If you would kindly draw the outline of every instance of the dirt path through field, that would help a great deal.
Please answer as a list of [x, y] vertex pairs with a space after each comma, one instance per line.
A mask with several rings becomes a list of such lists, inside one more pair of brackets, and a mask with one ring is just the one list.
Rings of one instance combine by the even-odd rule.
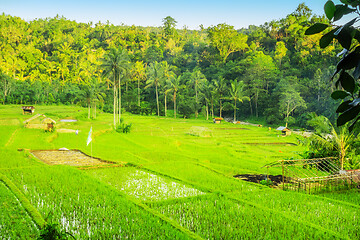
[[19, 128], [17, 128], [12, 134], [9, 139], [5, 145], [6, 148], [10, 143], [14, 142], [13, 141], [15, 136], [19, 130]]

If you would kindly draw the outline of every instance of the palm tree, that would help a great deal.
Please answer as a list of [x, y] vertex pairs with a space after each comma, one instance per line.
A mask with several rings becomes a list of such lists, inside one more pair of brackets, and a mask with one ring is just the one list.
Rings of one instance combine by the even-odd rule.
[[148, 75], [148, 79], [146, 83], [147, 84], [145, 88], [149, 88], [150, 87], [155, 86], [156, 97], [157, 107], [157, 114], [159, 117], [159, 106], [158, 89], [160, 85], [160, 83], [163, 77], [162, 66], [162, 64], [155, 61], [155, 62], [150, 64], [147, 70], [148, 70], [147, 75]]
[[134, 65], [133, 64], [132, 73], [132, 78], [135, 80], [137, 80], [137, 85], [138, 103], [139, 108], [140, 106], [140, 81], [145, 79], [146, 77], [145, 70], [145, 66], [143, 62], [141, 61], [136, 61]]
[[212, 116], [213, 117], [214, 117], [213, 110], [213, 95], [214, 97], [213, 90], [214, 86], [209, 81], [205, 81], [201, 92], [203, 97], [205, 101], [206, 111], [206, 120], [208, 120], [209, 116], [209, 104], [211, 104]]
[[92, 104], [94, 109], [93, 114], [93, 118], [96, 119], [97, 103], [100, 102], [100, 103], [104, 102], [104, 100], [106, 96], [105, 92], [104, 94], [105, 88], [104, 90], [105, 86], [104, 86], [99, 79], [93, 78], [92, 78], [90, 83], [92, 94]]
[[167, 88], [168, 86], [167, 82], [174, 74], [171, 70], [172, 67], [165, 61], [163, 61], [162, 63], [161, 61], [162, 67], [162, 76], [160, 85], [164, 86], [163, 87], [164, 97], [165, 116], [167, 116], [167, 93], [169, 92]]
[[345, 158], [347, 154], [350, 149], [351, 145], [355, 138], [354, 135], [349, 132], [346, 126], [336, 128], [331, 124], [330, 120], [323, 116], [318, 116], [314, 113], [309, 114], [311, 119], [308, 122], [309, 125], [315, 128], [315, 133], [310, 136], [308, 144], [312, 150], [318, 151], [325, 150], [329, 155], [332, 152], [336, 152], [339, 158], [341, 170], [344, 168], [344, 164]]
[[191, 75], [191, 80], [193, 87], [194, 85], [195, 93], [195, 104], [196, 102], [195, 111], [195, 116], [197, 119], [198, 115], [198, 93], [201, 88], [203, 84], [206, 80], [206, 78], [201, 72], [199, 69], [194, 69], [194, 70]]
[[215, 91], [219, 98], [219, 114], [221, 118], [222, 116], [222, 108], [223, 110], [222, 101], [223, 97], [225, 93], [227, 87], [226, 84], [225, 79], [223, 77], [219, 77], [219, 78], [213, 80], [214, 87], [214, 91]]
[[[120, 123], [121, 115], [121, 77], [125, 76], [129, 68], [129, 59], [126, 51], [120, 48], [111, 48], [109, 52], [104, 56], [102, 66], [104, 76], [113, 77], [113, 92], [114, 96], [113, 109], [114, 125], [115, 129], [117, 125], [117, 122]], [[118, 92], [116, 88], [116, 79], [117, 77]], [[116, 121], [116, 114], [118, 114], [118, 121]]]
[[106, 76], [110, 77], [111, 74], [113, 78], [112, 86], [113, 84], [113, 118], [114, 128], [116, 128], [116, 116], [117, 102], [116, 98], [117, 94], [116, 87], [116, 75], [118, 64], [118, 52], [116, 48], [111, 48], [109, 52], [103, 58], [101, 67], [103, 70], [103, 75]]
[[169, 92], [173, 92], [174, 111], [174, 118], [176, 118], [176, 101], [177, 93], [181, 87], [181, 76], [176, 76], [174, 75], [167, 81], [168, 89], [167, 91]]
[[242, 102], [245, 100], [249, 100], [248, 101], [251, 99], [247, 96], [243, 96], [244, 83], [242, 81], [232, 80], [231, 83], [230, 94], [230, 98], [228, 99], [234, 100], [234, 122], [236, 122], [236, 117], [237, 101]]
[[118, 122], [120, 125], [121, 117], [121, 80], [122, 78], [126, 78], [126, 76], [129, 72], [130, 68], [130, 62], [129, 64], [130, 59], [129, 58], [126, 50], [124, 49], [119, 48], [118, 51], [118, 65], [117, 69], [118, 73], [118, 93], [119, 91], [118, 97], [119, 101], [118, 99]]

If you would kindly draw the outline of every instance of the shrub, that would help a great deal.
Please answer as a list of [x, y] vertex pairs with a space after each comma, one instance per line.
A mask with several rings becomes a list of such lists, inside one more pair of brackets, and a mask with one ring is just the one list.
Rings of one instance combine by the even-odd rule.
[[260, 183], [261, 184], [269, 187], [273, 185], [273, 182], [270, 180], [261, 180]]
[[65, 231], [60, 230], [58, 224], [50, 224], [50, 223], [46, 225], [45, 226], [40, 232], [39, 240], [60, 240], [75, 239], [75, 237], [69, 233]]
[[130, 133], [132, 125], [131, 123], [129, 124], [122, 123], [116, 128], [116, 132], [121, 133]]

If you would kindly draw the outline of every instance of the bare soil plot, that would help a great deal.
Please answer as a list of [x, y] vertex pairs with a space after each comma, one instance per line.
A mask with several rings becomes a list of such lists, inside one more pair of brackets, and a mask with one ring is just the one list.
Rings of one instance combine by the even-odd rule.
[[78, 150], [35, 150], [30, 152], [39, 159], [47, 164], [52, 165], [60, 165], [81, 166], [100, 166], [114, 164], [114, 162], [102, 160], [98, 158], [96, 158], [89, 156]]
[[[267, 179], [272, 181], [274, 185], [278, 185], [282, 183], [283, 179], [283, 176], [281, 175], [267, 175], [259, 174], [261, 175], [249, 174], [238, 174], [240, 175], [235, 175], [234, 177], [242, 180], [255, 183], [259, 183], [263, 180], [265, 180]], [[289, 180], [289, 178], [284, 176], [285, 180]]]

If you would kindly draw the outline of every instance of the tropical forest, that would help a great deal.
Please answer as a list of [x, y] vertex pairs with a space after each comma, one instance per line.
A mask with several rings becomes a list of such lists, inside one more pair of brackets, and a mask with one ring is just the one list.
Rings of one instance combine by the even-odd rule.
[[83, 23], [60, 16], [27, 20], [3, 12], [0, 16], [0, 239], [360, 239], [360, 126], [360, 28], [356, 25], [360, 18], [360, 0], [342, 0], [338, 3], [324, 1], [323, 15], [316, 15], [304, 2], [283, 18], [238, 29], [226, 23], [205, 27], [201, 24], [198, 30], [180, 27], [173, 16], [164, 16], [160, 27], [115, 25], [109, 21]]

